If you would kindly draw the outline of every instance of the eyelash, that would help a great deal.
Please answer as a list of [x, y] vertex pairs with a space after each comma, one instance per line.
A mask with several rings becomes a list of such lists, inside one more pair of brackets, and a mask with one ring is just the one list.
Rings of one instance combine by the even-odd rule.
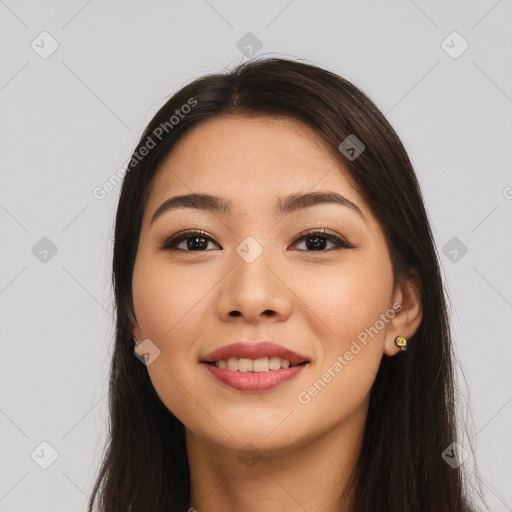
[[[197, 250], [197, 251], [181, 249], [177, 249], [176, 246], [180, 243], [189, 239], [199, 236], [205, 239], [205, 240], [214, 242], [214, 240], [203, 231], [199, 230], [188, 230], [168, 237], [164, 237], [159, 245], [160, 250], [165, 251], [196, 252], [205, 252], [205, 250]], [[337, 245], [337, 247], [329, 249], [311, 250], [304, 250], [304, 252], [319, 252], [323, 253], [335, 250], [355, 248], [344, 239], [335, 235], [319, 230], [312, 230], [301, 234], [294, 239], [291, 243], [294, 245], [305, 239], [317, 237], [326, 239], [331, 242]]]

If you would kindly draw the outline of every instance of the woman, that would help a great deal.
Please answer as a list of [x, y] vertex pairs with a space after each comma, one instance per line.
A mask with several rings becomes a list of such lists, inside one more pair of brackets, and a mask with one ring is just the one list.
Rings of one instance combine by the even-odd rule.
[[326, 70], [301, 62], [275, 58], [250, 61], [228, 73], [205, 76], [182, 88], [162, 107], [148, 125], [132, 157], [122, 187], [116, 219], [113, 270], [117, 315], [116, 339], [110, 378], [111, 430], [104, 459], [89, 506], [91, 512], [96, 500], [104, 512], [203, 511], [256, 511], [459, 512], [468, 510], [457, 438], [450, 332], [442, 282], [430, 227], [412, 165], [396, 133], [369, 98], [349, 82]]

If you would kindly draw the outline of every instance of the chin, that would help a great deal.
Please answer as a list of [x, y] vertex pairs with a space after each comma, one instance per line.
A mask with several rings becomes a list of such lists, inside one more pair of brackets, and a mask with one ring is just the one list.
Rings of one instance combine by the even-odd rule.
[[279, 455], [309, 442], [314, 435], [314, 425], [309, 432], [306, 425], [299, 425], [284, 418], [287, 414], [281, 415], [279, 421], [275, 421], [271, 418], [251, 415], [248, 409], [245, 419], [240, 421], [226, 421], [222, 423], [222, 427], [210, 418], [203, 423], [196, 423], [187, 428], [187, 434], [199, 439], [220, 449], [238, 453], [242, 449], [262, 451], [267, 455]]

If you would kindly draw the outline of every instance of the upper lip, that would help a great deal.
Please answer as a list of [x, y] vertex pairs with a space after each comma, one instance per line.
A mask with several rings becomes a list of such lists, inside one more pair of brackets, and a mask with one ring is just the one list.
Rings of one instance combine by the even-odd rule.
[[215, 350], [208, 354], [201, 362], [212, 362], [222, 360], [226, 360], [230, 358], [243, 358], [256, 359], [266, 357], [277, 357], [288, 360], [292, 364], [298, 364], [305, 361], [309, 362], [308, 358], [275, 343], [268, 341], [264, 341], [256, 343], [241, 342], [238, 342], [226, 345]]

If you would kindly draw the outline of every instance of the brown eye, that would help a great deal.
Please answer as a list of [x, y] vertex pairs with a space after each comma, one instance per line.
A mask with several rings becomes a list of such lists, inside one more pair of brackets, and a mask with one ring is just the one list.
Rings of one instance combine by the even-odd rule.
[[[324, 231], [311, 231], [301, 235], [293, 241], [296, 246], [298, 242], [305, 241], [306, 250], [307, 252], [318, 251], [325, 252], [342, 248], [346, 249], [354, 247], [341, 238], [332, 234], [328, 234]], [[334, 248], [326, 249], [328, 243], [334, 244]]]
[[189, 252], [195, 252], [207, 250], [208, 243], [209, 241], [213, 242], [213, 239], [207, 235], [202, 231], [189, 231], [176, 234], [167, 239], [160, 245], [160, 249], [167, 250]]

